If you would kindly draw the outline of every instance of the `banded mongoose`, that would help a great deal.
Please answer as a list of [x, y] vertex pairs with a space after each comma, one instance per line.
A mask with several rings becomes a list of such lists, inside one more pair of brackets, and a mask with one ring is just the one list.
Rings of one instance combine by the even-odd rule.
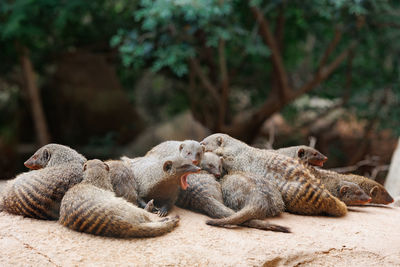
[[63, 225], [71, 229], [81, 232], [97, 235], [113, 237], [152, 237], [161, 235], [170, 231], [178, 225], [179, 217], [167, 218], [160, 221], [152, 221], [149, 212], [139, 208], [122, 198], [115, 196], [109, 174], [109, 168], [107, 164], [99, 160], [90, 160], [83, 166], [83, 181], [68, 190], [61, 202], [60, 217], [59, 222]]
[[[275, 186], [269, 181], [255, 175], [237, 171], [223, 176], [224, 177], [220, 180], [224, 204], [238, 212], [228, 217], [217, 219], [211, 219], [206, 222], [208, 225], [219, 226], [238, 225], [243, 223], [252, 219], [263, 219], [278, 215], [284, 211], [285, 207], [281, 194]], [[267, 230], [283, 232], [290, 232], [288, 228], [278, 225], [270, 224]]]
[[371, 197], [359, 186], [355, 183], [347, 181], [341, 179], [339, 174], [335, 172], [321, 169], [310, 167], [312, 172], [315, 176], [321, 180], [327, 190], [333, 195], [337, 197], [347, 205], [361, 205], [369, 203], [371, 201]]
[[338, 174], [339, 177], [344, 180], [358, 184], [371, 198], [371, 199], [370, 203], [377, 204], [389, 204], [393, 202], [394, 200], [392, 197], [382, 185], [375, 181], [366, 177], [358, 175], [352, 174]]
[[322, 214], [334, 216], [344, 216], [347, 212], [347, 208], [345, 204], [327, 191], [321, 183], [308, 169], [305, 165], [297, 160], [275, 152], [256, 148], [250, 146], [225, 134], [213, 134], [202, 141], [206, 151], [211, 151], [223, 157], [224, 168], [229, 172], [239, 171], [257, 174], [268, 180], [276, 183], [284, 201], [286, 210], [293, 213], [308, 215], [317, 215]]
[[317, 150], [311, 147], [302, 145], [300, 146], [293, 146], [279, 149], [275, 150], [277, 153], [285, 155], [293, 158], [297, 158], [300, 161], [304, 163], [316, 166], [318, 166], [322, 167], [325, 162], [326, 162], [328, 158]]
[[[331, 171], [327, 171], [310, 166], [309, 168], [312, 173], [316, 178], [320, 179], [322, 183], [325, 187], [332, 195], [336, 197], [342, 201], [347, 205], [360, 205], [368, 203], [371, 199], [357, 184], [343, 180], [338, 177], [337, 173]], [[313, 165], [322, 166], [324, 161], [317, 160], [319, 159], [323, 159], [324, 156], [316, 150], [310, 147], [304, 146], [295, 146], [276, 150], [276, 152], [282, 154], [295, 158], [299, 159], [303, 162], [310, 163], [308, 164]], [[314, 163], [318, 162], [323, 162], [319, 165]]]
[[13, 180], [9, 182], [6, 189], [2, 192], [1, 209], [10, 213], [33, 218], [53, 220], [58, 219], [61, 200], [67, 190], [82, 180], [82, 166], [86, 161], [85, 157], [69, 147], [57, 144], [48, 144], [41, 148], [25, 162], [26, 166], [35, 170], [20, 174]]
[[112, 186], [115, 193], [117, 197], [122, 197], [135, 205], [147, 210], [151, 208], [147, 205], [151, 205], [151, 203], [145, 203], [142, 199], [138, 197], [137, 188], [138, 187], [132, 170], [127, 162], [120, 160], [110, 160], [105, 162], [109, 167], [109, 173]]
[[[181, 190], [176, 204], [180, 207], [189, 209], [200, 212], [209, 216], [212, 218], [223, 218], [232, 216], [236, 216], [236, 211], [224, 205], [224, 199], [229, 197], [232, 195], [223, 195], [221, 184], [214, 177], [220, 177], [222, 173], [222, 159], [215, 154], [210, 152], [205, 152], [203, 158], [199, 166], [203, 169], [201, 172], [194, 174], [190, 174], [187, 179], [188, 185], [187, 190]], [[267, 222], [262, 220], [253, 219], [251, 220], [242, 220], [243, 222], [239, 225], [265, 230], [283, 230], [284, 232], [288, 232], [288, 228], [273, 228], [272, 225]], [[226, 200], [228, 202], [232, 204], [234, 196]]]
[[165, 141], [154, 147], [149, 151], [147, 152], [145, 156], [154, 156], [160, 159], [166, 158], [167, 157], [171, 157], [175, 156], [179, 154], [181, 157], [186, 158], [191, 160], [194, 165], [198, 165], [201, 161], [204, 151], [204, 147], [201, 146], [199, 142], [192, 140], [187, 140], [183, 141]]
[[130, 165], [133, 171], [138, 187], [138, 196], [144, 200], [147, 201], [154, 199], [154, 204], [158, 211], [158, 216], [166, 216], [169, 211], [175, 203], [178, 197], [180, 187], [185, 191], [187, 187], [187, 176], [191, 173], [199, 172], [200, 168], [192, 164], [192, 160], [183, 158], [179, 154], [174, 157], [161, 159], [151, 156], [147, 156], [140, 158], [136, 158]]

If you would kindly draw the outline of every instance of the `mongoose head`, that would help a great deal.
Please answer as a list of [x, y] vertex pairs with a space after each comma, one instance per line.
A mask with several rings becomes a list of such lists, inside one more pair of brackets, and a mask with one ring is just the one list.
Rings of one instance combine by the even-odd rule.
[[338, 189], [340, 197], [340, 201], [341, 200], [347, 205], [360, 205], [365, 204], [371, 201], [371, 197], [364, 192], [357, 184], [351, 182], [345, 181], [341, 181], [341, 182]]
[[[322, 167], [325, 162], [326, 162], [328, 158], [317, 150], [311, 147], [302, 145], [303, 146], [299, 146], [289, 147], [289, 149], [292, 148], [294, 149], [294, 153], [293, 157], [298, 159], [303, 162], [311, 165], [318, 166]], [[286, 154], [290, 157], [292, 155]], [[282, 152], [280, 148], [279, 152]], [[286, 150], [284, 149], [286, 148], [282, 149], [282, 150]]]
[[372, 199], [369, 203], [380, 204], [389, 204], [393, 202], [394, 200], [392, 197], [382, 185], [373, 180], [366, 177], [353, 174], [348, 174], [345, 176], [354, 177], [354, 181], [355, 180], [360, 181], [360, 177], [361, 178], [365, 178], [359, 182], [358, 183], [360, 186]]
[[86, 162], [83, 166], [83, 178], [82, 183], [88, 183], [95, 186], [112, 191], [113, 190], [110, 177], [109, 174], [109, 166], [105, 163], [100, 160], [96, 159], [92, 160], [90, 160]]
[[202, 169], [212, 174], [217, 178], [220, 178], [222, 173], [222, 158], [218, 156], [214, 153], [210, 152], [205, 152], [202, 160], [200, 166]]
[[184, 158], [190, 159], [194, 165], [199, 165], [202, 159], [204, 152], [204, 147], [200, 145], [200, 143], [196, 141], [192, 140], [185, 140], [180, 144], [179, 149], [180, 155]]
[[188, 186], [187, 181], [187, 176], [192, 173], [196, 173], [196, 172], [200, 171], [200, 168], [192, 164], [192, 160], [184, 158], [180, 157], [175, 157], [167, 159], [168, 160], [163, 161], [163, 169], [164, 175], [171, 178], [172, 179], [177, 179], [177, 181], [180, 185], [183, 190], [186, 190]]
[[323, 167], [324, 162], [326, 162], [328, 158], [317, 150], [308, 146], [300, 145], [302, 146], [294, 146], [283, 148], [276, 150], [279, 154], [282, 154], [299, 160], [304, 163], [307, 163], [311, 165]]
[[82, 164], [86, 163], [86, 158], [74, 150], [67, 146], [56, 144], [49, 144], [42, 147], [33, 154], [24, 164], [27, 168], [36, 170], [37, 169], [54, 166], [70, 162], [78, 162]]
[[226, 134], [217, 133], [209, 136], [204, 139], [200, 144], [204, 146], [206, 152], [212, 152], [218, 155], [219, 156], [231, 155], [232, 156], [236, 154], [241, 151], [244, 147], [248, 146], [244, 143]]

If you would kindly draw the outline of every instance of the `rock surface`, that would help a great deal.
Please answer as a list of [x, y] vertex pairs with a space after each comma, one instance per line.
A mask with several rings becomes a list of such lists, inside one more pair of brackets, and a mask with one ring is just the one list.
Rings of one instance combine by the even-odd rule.
[[107, 238], [78, 233], [63, 227], [54, 221], [43, 221], [15, 216], [0, 212], [0, 266], [156, 266], [303, 266], [400, 266], [400, 208], [389, 206], [352, 207], [350, 213], [342, 218], [334, 218], [318, 216], [302, 216], [286, 213], [268, 220], [291, 228], [292, 234], [279, 233], [239, 227], [231, 229], [210, 227], [205, 224], [206, 216], [175, 207], [171, 213], [181, 215], [180, 225], [172, 232], [160, 237], [144, 239], [121, 239]]

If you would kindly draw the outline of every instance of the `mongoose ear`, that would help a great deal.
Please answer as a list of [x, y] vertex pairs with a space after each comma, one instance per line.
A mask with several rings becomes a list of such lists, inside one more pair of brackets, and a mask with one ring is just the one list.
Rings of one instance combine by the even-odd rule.
[[42, 153], [42, 155], [43, 159], [47, 162], [50, 158], [50, 151], [49, 153], [48, 149], [44, 149]]
[[304, 149], [300, 148], [297, 153], [297, 155], [299, 158], [303, 158], [305, 153]]
[[166, 172], [170, 171], [172, 167], [172, 161], [166, 161], [163, 166], [163, 170]]
[[349, 188], [349, 186], [345, 186], [347, 185], [343, 186], [340, 188], [340, 195], [342, 195], [342, 196], [346, 193]]
[[105, 168], [108, 172], [110, 169], [108, 164], [104, 163], [105, 167]]
[[370, 196], [376, 196], [378, 192], [378, 186], [374, 186], [370, 191]]
[[86, 162], [83, 166], [83, 171], [86, 171], [87, 167], [87, 166]]
[[217, 145], [220, 146], [222, 145], [222, 137], [217, 137], [217, 138], [216, 142], [217, 140]]
[[220, 159], [221, 164], [223, 161], [223, 157], [221, 156], [220, 158], [219, 156]]
[[179, 147], [179, 151], [183, 151], [182, 150], [184, 146], [184, 144], [181, 144]]

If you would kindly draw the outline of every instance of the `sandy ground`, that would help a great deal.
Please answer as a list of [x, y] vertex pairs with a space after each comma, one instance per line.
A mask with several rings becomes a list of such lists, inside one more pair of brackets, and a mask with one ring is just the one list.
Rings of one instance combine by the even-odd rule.
[[290, 227], [292, 234], [279, 233], [238, 227], [233, 229], [215, 228], [205, 224], [206, 216], [174, 207], [172, 214], [179, 214], [181, 218], [180, 225], [172, 232], [160, 237], [143, 239], [122, 239], [106, 238], [75, 232], [60, 225], [55, 221], [42, 221], [0, 213], [0, 266], [211, 266], [372, 266], [400, 266], [400, 208], [389, 206], [352, 207], [350, 213], [342, 218], [334, 218], [318, 216], [302, 216], [285, 213], [268, 221]]

